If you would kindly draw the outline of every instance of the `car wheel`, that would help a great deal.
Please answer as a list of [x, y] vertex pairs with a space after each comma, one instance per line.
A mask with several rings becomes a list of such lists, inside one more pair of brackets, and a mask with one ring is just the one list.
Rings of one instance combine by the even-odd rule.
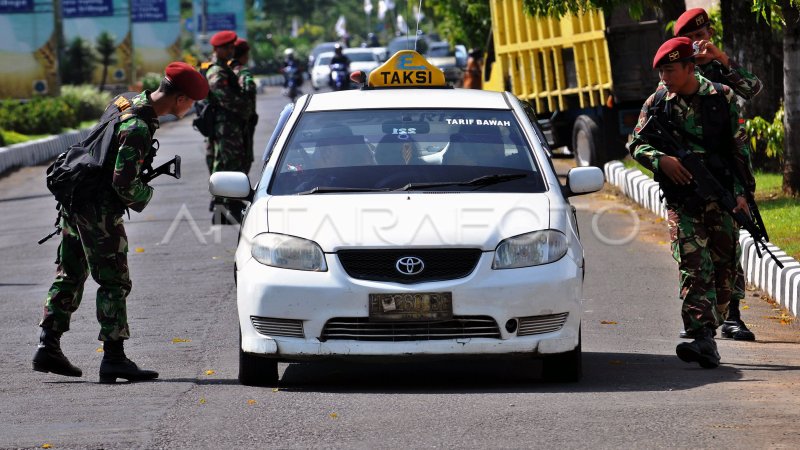
[[576, 165], [580, 167], [595, 166], [599, 167], [605, 163], [605, 153], [600, 140], [600, 130], [594, 119], [586, 115], [581, 115], [575, 121], [572, 134], [572, 151], [575, 155]]
[[241, 344], [241, 330], [239, 336], [239, 372], [238, 379], [240, 384], [248, 386], [271, 387], [277, 386], [278, 382], [278, 364], [276, 360], [270, 359], [250, 353], [242, 351]]
[[545, 356], [543, 360], [543, 380], [550, 382], [578, 382], [582, 376], [582, 356], [580, 332], [579, 330], [579, 340], [578, 344], [574, 350], [564, 353]]

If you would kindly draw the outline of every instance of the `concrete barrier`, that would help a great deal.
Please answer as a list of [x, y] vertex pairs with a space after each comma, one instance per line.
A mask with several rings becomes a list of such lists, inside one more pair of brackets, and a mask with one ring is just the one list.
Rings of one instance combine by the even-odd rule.
[[[741, 229], [739, 239], [742, 249], [742, 255], [741, 260], [747, 282], [763, 290], [780, 304], [788, 309], [794, 316], [798, 316], [798, 299], [800, 295], [800, 262], [789, 256], [775, 245], [768, 243], [768, 247], [784, 265], [782, 269], [761, 249], [763, 257], [759, 258], [755, 243], [747, 231]], [[643, 207], [666, 219], [667, 215], [666, 207], [660, 196], [659, 184], [636, 169], [626, 169], [620, 161], [612, 161], [604, 165], [604, 172], [608, 183], [617, 187], [628, 197], [635, 201]]]

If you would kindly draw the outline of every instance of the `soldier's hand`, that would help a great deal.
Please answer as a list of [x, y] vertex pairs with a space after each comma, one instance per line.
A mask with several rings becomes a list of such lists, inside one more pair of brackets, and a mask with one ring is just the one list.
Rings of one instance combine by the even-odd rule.
[[729, 60], [726, 54], [717, 47], [712, 42], [705, 40], [701, 40], [696, 42], [698, 48], [698, 52], [695, 56], [696, 64], [705, 64], [713, 60], [717, 60], [727, 68], [729, 65]]
[[744, 213], [748, 216], [750, 216], [750, 213], [749, 206], [745, 197], [741, 195], [736, 197], [737, 206], [733, 209], [734, 214], [735, 213], [739, 211], [745, 212]]
[[659, 160], [659, 170], [665, 174], [672, 182], [678, 185], [688, 185], [692, 179], [692, 175], [681, 163], [676, 157], [664, 155]]

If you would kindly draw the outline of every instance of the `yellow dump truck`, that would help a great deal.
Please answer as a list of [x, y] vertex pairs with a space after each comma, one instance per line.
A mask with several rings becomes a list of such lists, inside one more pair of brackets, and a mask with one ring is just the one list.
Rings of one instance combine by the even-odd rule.
[[574, 156], [579, 166], [600, 165], [627, 154], [624, 145], [637, 120], [642, 104], [658, 85], [658, 75], [651, 67], [653, 55], [666, 38], [664, 24], [651, 13], [647, 19], [633, 21], [623, 9], [607, 15], [597, 10], [591, 10], [579, 15], [569, 15], [559, 19], [531, 17], [523, 12], [522, 0], [491, 0], [492, 34], [485, 62], [484, 89], [500, 91], [508, 90], [532, 105], [553, 149], [563, 148]]

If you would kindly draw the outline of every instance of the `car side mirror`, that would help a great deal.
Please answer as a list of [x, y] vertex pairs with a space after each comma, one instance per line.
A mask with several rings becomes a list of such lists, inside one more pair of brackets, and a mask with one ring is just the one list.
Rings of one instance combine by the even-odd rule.
[[240, 172], [226, 171], [213, 173], [210, 177], [209, 182], [209, 190], [212, 195], [219, 197], [239, 199], [252, 200], [252, 196], [253, 192], [248, 178], [246, 174]]
[[566, 195], [571, 196], [590, 193], [598, 191], [604, 187], [604, 175], [601, 169], [594, 167], [577, 167], [570, 170], [567, 175], [566, 188]]

